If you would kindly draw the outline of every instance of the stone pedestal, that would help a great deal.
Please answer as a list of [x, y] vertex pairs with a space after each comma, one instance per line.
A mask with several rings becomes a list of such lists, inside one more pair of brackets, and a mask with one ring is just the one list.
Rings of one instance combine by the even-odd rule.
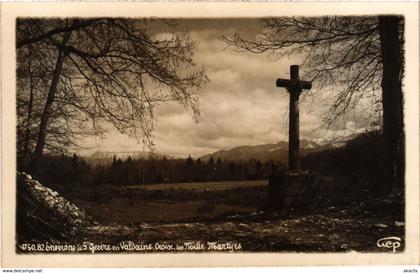
[[270, 209], [280, 210], [283, 209], [284, 191], [285, 193], [284, 188], [285, 187], [284, 183], [285, 175], [284, 173], [276, 173], [269, 176], [269, 189], [268, 193], [269, 201], [268, 205]]
[[291, 209], [296, 209], [319, 208], [345, 204], [366, 198], [366, 193], [361, 185], [348, 179], [323, 176], [318, 173], [306, 171], [300, 171], [296, 172], [288, 172], [271, 175], [269, 179], [269, 200], [268, 205], [270, 209], [278, 210], [286, 212]]

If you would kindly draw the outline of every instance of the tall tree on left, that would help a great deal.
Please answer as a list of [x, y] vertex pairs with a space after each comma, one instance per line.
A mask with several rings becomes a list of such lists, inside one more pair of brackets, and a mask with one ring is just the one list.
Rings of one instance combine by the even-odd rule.
[[18, 19], [16, 25], [17, 71], [18, 155], [20, 169], [32, 169], [46, 151], [63, 151], [68, 147], [76, 144], [76, 139], [87, 134], [100, 134], [104, 132], [104, 124], [111, 124], [121, 132], [141, 140], [153, 149], [152, 133], [155, 123], [153, 113], [154, 106], [160, 102], [175, 101], [192, 110], [195, 115], [199, 115], [198, 98], [197, 93], [207, 79], [203, 69], [197, 66], [193, 59], [193, 53], [196, 43], [190, 39], [188, 33], [178, 31], [176, 21], [141, 19], [111, 19], [107, 18], [89, 19], [70, 18], [72, 19]]

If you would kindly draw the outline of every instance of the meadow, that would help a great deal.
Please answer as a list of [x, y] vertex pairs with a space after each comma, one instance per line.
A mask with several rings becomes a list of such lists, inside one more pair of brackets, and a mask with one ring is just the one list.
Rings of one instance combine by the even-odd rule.
[[265, 208], [268, 194], [268, 183], [265, 179], [256, 181], [232, 181], [210, 182], [175, 183], [150, 184], [135, 186], [121, 186], [107, 185], [100, 187], [95, 187], [85, 191], [81, 189], [72, 192], [69, 196], [70, 200], [95, 218], [102, 222], [110, 223], [115, 222], [127, 224], [132, 224], [144, 222], [171, 222], [201, 220], [213, 220], [240, 214], [250, 214]]

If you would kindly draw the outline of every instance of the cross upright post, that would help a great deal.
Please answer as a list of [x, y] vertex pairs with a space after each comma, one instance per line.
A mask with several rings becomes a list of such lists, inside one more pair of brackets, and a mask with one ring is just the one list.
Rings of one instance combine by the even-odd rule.
[[304, 89], [311, 89], [312, 85], [311, 81], [299, 81], [299, 65], [290, 65], [290, 80], [286, 79], [278, 79], [276, 83], [276, 87], [285, 87], [290, 94], [289, 113], [289, 141], [288, 162], [288, 166], [290, 171], [294, 171], [300, 169], [299, 154], [299, 107], [298, 103], [301, 92]]

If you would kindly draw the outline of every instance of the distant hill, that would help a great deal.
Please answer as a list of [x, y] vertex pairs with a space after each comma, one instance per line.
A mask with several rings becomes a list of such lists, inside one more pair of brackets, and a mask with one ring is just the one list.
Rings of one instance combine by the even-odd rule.
[[118, 158], [122, 159], [126, 159], [129, 157], [133, 158], [131, 159], [138, 158], [148, 158], [151, 154], [150, 152], [136, 151], [96, 151], [90, 155], [89, 158], [113, 158], [115, 155], [118, 160]]
[[[263, 144], [252, 146], [241, 146], [235, 147], [229, 150], [221, 150], [200, 157], [200, 160], [206, 162], [212, 157], [216, 161], [219, 157], [221, 160], [236, 161], [247, 161], [251, 159], [259, 160], [263, 162], [266, 162], [271, 160], [287, 162], [288, 156], [288, 141], [281, 141], [274, 144]], [[161, 159], [165, 157], [168, 159], [173, 159], [176, 157], [143, 151], [106, 151], [98, 150], [88, 156], [82, 157], [86, 162], [92, 165], [103, 165], [110, 164], [112, 161], [114, 156], [118, 159], [125, 160], [130, 156], [133, 160], [138, 159], [151, 159], [149, 158]], [[300, 154], [303, 156], [345, 146], [347, 142], [357, 137], [360, 134], [352, 134], [347, 136], [328, 141], [324, 139], [316, 140], [312, 140], [300, 139]]]
[[[200, 160], [204, 161], [208, 161], [212, 156], [215, 161], [219, 158], [222, 160], [237, 161], [246, 161], [251, 159], [255, 159], [264, 162], [271, 160], [279, 161], [287, 161], [288, 155], [288, 142], [284, 141], [279, 142], [274, 144], [266, 144], [251, 146], [241, 146], [228, 150], [220, 150], [214, 153], [206, 155], [201, 157]], [[304, 139], [300, 141], [300, 149], [301, 155], [307, 155], [305, 154], [320, 152], [335, 147], [331, 144], [319, 144], [314, 141], [309, 141]]]
[[110, 164], [112, 161], [114, 156], [118, 159], [125, 160], [129, 157], [134, 160], [135, 159], [146, 159], [155, 158], [159, 159], [164, 157], [164, 155], [149, 152], [141, 151], [101, 151], [99, 150], [94, 152], [90, 155], [83, 158], [85, 161], [91, 164], [96, 165]]
[[334, 145], [332, 149], [328, 149], [315, 153], [309, 153], [301, 158], [301, 164], [302, 168], [316, 170], [324, 174], [333, 174], [346, 175], [355, 174], [359, 175], [366, 174], [373, 175], [376, 177], [380, 177], [383, 173], [383, 158], [384, 160], [382, 136], [380, 131], [372, 131], [370, 132], [362, 133], [348, 140], [341, 146]]
[[[274, 144], [264, 144], [252, 146], [240, 146], [227, 150], [219, 150], [214, 153], [202, 156], [199, 160], [208, 161], [212, 156], [215, 161], [219, 158], [222, 160], [237, 161], [247, 161], [251, 159], [259, 160], [263, 162], [266, 162], [271, 160], [287, 162], [288, 158], [288, 141], [281, 141]], [[300, 139], [300, 155], [304, 156], [338, 148], [344, 147], [349, 142], [363, 134], [364, 133], [360, 132], [334, 138], [329, 140], [325, 139], [308, 140], [304, 139]]]

